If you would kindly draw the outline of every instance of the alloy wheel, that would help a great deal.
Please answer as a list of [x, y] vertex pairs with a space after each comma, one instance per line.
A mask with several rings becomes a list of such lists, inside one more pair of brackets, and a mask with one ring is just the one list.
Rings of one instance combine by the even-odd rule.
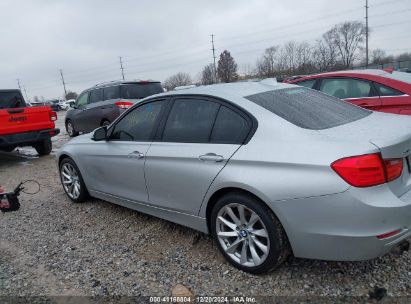
[[63, 186], [67, 194], [70, 198], [75, 199], [79, 198], [80, 194], [81, 186], [78, 172], [77, 171], [70, 163], [64, 163], [62, 167], [60, 172]]
[[266, 260], [270, 250], [270, 242], [268, 232], [261, 218], [251, 209], [241, 204], [235, 203], [231, 203], [223, 207], [218, 213], [216, 221], [216, 232], [219, 243], [227, 255], [235, 262], [248, 267], [254, 267], [260, 265]]
[[67, 131], [70, 136], [73, 136], [74, 132], [74, 128], [71, 122], [68, 122], [67, 125]]

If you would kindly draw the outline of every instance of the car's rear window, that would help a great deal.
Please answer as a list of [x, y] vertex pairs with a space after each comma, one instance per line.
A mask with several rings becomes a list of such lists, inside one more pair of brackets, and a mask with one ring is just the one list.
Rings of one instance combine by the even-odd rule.
[[11, 91], [9, 92], [0, 92], [0, 109], [24, 107], [25, 105], [24, 101], [23, 101], [20, 93], [16, 91]]
[[295, 125], [305, 129], [318, 130], [325, 129], [345, 124], [365, 117], [373, 112], [353, 105], [336, 98], [317, 91], [305, 88], [285, 88], [256, 94], [245, 97], [247, 99], [259, 105]]
[[163, 91], [163, 87], [162, 89], [161, 83], [152, 82], [148, 82], [146, 83], [145, 83], [124, 84], [120, 86], [120, 97], [126, 99], [141, 99], [158, 93], [162, 93]]

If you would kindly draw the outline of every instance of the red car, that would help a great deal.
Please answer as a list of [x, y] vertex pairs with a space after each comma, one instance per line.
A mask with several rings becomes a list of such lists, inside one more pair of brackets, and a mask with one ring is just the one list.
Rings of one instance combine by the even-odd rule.
[[376, 111], [407, 115], [411, 115], [411, 74], [403, 72], [390, 71], [384, 70], [369, 70], [351, 70], [325, 73], [300, 77], [296, 79], [286, 80], [285, 82], [303, 86], [321, 91], [328, 94], [365, 108]]

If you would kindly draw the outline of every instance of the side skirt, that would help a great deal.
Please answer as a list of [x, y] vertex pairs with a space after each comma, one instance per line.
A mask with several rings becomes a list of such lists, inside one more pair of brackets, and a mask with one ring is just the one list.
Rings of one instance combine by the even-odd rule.
[[176, 223], [181, 225], [186, 226], [199, 231], [207, 234], [209, 233], [206, 219], [204, 218], [188, 214], [147, 204], [126, 199], [102, 192], [98, 191], [90, 191], [90, 196], [101, 199], [131, 209]]

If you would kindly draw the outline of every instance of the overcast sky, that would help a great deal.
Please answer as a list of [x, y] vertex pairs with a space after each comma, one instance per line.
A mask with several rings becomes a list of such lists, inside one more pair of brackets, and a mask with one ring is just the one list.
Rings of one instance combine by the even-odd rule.
[[[365, 10], [365, 0], [294, 0], [290, 1], [262, 0], [153, 0], [149, 1], [127, 0], [81, 0], [62, 1], [56, 0], [0, 0], [0, 88], [17, 88], [17, 77], [26, 89], [30, 100], [35, 95], [50, 98], [62, 96], [63, 92], [59, 70], [62, 69], [67, 83], [67, 89], [79, 92], [99, 82], [121, 79], [119, 56], [123, 57], [126, 79], [154, 79], [162, 81], [172, 74], [180, 71], [190, 73], [195, 80], [203, 66], [212, 62], [210, 34], [215, 34], [215, 43], [218, 54], [225, 49], [229, 50], [238, 64], [240, 72], [252, 67], [265, 48], [291, 40], [312, 42], [335, 24], [347, 20], [364, 20]], [[411, 0], [369, 0], [369, 24], [371, 28], [370, 49], [381, 48], [392, 54], [411, 51]]]

